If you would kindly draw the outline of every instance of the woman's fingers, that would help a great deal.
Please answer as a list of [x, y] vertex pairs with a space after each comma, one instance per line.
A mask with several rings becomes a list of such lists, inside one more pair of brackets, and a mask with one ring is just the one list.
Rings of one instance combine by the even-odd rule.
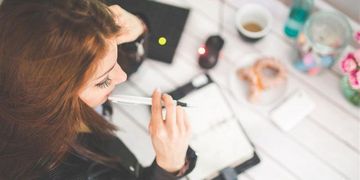
[[152, 104], [151, 108], [152, 114], [151, 123], [161, 124], [163, 123], [162, 114], [161, 96], [161, 93], [159, 89], [157, 89], [153, 92], [152, 99]]
[[184, 119], [184, 111], [182, 107], [181, 106], [177, 106], [176, 109], [176, 121], [178, 128], [182, 134], [183, 133], [186, 132]]
[[162, 97], [162, 99], [165, 105], [166, 111], [166, 122], [165, 122], [167, 126], [171, 129], [175, 129], [176, 127], [176, 106], [175, 102], [171, 96], [167, 94], [164, 94]]
[[118, 5], [113, 5], [108, 7], [110, 11], [113, 15], [115, 21], [118, 26], [120, 26], [120, 31], [116, 38], [118, 44], [129, 42], [136, 40], [146, 29], [146, 25], [136, 16], [128, 12], [122, 8]]
[[[164, 169], [169, 172], [173, 172], [177, 171], [183, 167], [185, 158], [189, 143], [191, 132], [189, 132], [187, 126], [186, 121], [186, 114], [182, 107], [179, 106], [177, 107], [175, 102], [172, 97], [166, 94], [162, 95], [159, 91], [154, 91], [152, 99], [152, 119], [149, 125], [149, 129], [153, 146], [156, 154], [156, 161], [158, 165]], [[163, 120], [162, 113], [162, 105], [165, 105], [166, 110], [165, 121]]]
[[184, 111], [184, 123], [186, 131], [189, 136], [189, 139], [192, 133], [192, 129], [191, 124], [188, 117], [187, 113]]
[[121, 14], [122, 8], [118, 5], [110, 5], [112, 6], [108, 6], [108, 7], [113, 15], [116, 16], [122, 15]]

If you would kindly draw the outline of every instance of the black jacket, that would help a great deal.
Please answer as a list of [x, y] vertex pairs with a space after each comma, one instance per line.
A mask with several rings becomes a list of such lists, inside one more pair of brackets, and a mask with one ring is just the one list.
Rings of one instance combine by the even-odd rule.
[[163, 169], [156, 164], [155, 160], [151, 166], [144, 168], [141, 166], [135, 157], [125, 145], [118, 138], [114, 136], [99, 140], [93, 133], [82, 133], [79, 137], [82, 143], [89, 147], [90, 149], [103, 155], [107, 155], [110, 157], [117, 157], [121, 159], [119, 163], [116, 167], [109, 167], [86, 158], [76, 153], [72, 153], [55, 169], [42, 177], [41, 179], [62, 180], [136, 180], [171, 180], [180, 178], [192, 171], [196, 163], [196, 154], [189, 146], [187, 153], [185, 169], [176, 175], [168, 172]]

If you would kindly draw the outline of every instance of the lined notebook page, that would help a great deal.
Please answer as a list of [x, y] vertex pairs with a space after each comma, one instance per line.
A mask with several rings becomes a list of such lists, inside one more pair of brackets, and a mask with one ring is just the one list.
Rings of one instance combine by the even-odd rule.
[[191, 93], [182, 99], [180, 101], [186, 102], [197, 107], [186, 108], [186, 112], [188, 113], [191, 123], [194, 137], [203, 132], [209, 129], [213, 126], [215, 126], [226, 119], [231, 118], [233, 115], [231, 111], [228, 107], [222, 96], [219, 91], [218, 87], [212, 83], [198, 90]]
[[193, 129], [193, 137], [190, 144], [193, 149], [197, 152], [198, 156], [197, 166], [195, 167], [194, 171], [189, 174], [188, 177], [195, 180], [201, 179], [205, 179], [224, 168], [229, 166], [238, 165], [247, 160], [253, 157], [254, 150], [241, 128], [232, 112], [221, 93], [219, 87], [214, 83], [206, 86], [188, 95], [181, 100], [197, 106], [196, 108], [187, 108], [187, 112]]

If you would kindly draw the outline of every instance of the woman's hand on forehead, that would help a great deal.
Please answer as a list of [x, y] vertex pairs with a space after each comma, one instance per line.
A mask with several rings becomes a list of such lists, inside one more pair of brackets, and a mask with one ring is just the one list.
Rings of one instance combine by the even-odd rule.
[[119, 44], [133, 41], [137, 39], [141, 34], [143, 34], [146, 29], [146, 27], [144, 23], [136, 16], [128, 12], [122, 8], [118, 5], [111, 5], [113, 6], [109, 6], [110, 11], [113, 13], [114, 19], [117, 25], [120, 26], [120, 32], [116, 38], [117, 44]]

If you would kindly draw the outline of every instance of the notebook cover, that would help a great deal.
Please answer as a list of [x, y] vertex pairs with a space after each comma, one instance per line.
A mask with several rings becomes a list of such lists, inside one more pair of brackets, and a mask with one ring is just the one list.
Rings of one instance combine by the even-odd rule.
[[[189, 13], [189, 9], [182, 8], [161, 3], [153, 1], [145, 0], [106, 0], [109, 5], [117, 4], [128, 11], [137, 15], [143, 18], [149, 29], [149, 38], [148, 57], [152, 59], [167, 63], [171, 63], [172, 61], [181, 36]], [[167, 41], [165, 45], [161, 46], [158, 42], [160, 37], [165, 37]]]

